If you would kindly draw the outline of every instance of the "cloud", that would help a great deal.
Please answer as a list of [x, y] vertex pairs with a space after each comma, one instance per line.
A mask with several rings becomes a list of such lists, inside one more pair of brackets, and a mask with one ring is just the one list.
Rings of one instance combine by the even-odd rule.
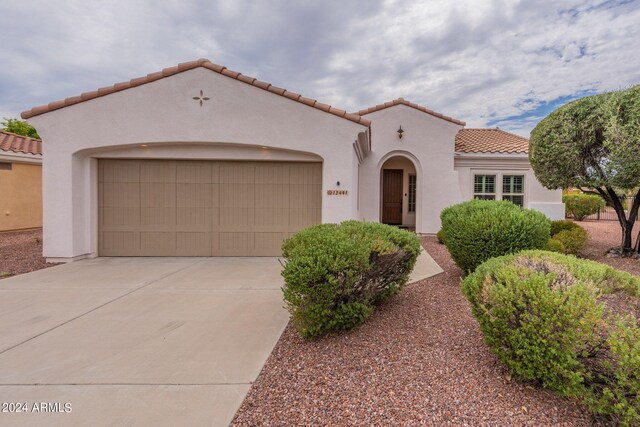
[[14, 116], [31, 107], [141, 75], [194, 58], [205, 57], [239, 71], [352, 111], [401, 97], [463, 120], [473, 127], [496, 126], [525, 135], [550, 109], [578, 96], [640, 84], [640, 57], [635, 46], [640, 38], [640, 6], [638, 1], [567, 0], [563, 1], [475, 0], [412, 2], [398, 0], [301, 2], [279, 0], [124, 1], [89, 2], [77, 0], [52, 1], [5, 2], [0, 6], [2, 41], [0, 52], [4, 64], [0, 69], [0, 116]]

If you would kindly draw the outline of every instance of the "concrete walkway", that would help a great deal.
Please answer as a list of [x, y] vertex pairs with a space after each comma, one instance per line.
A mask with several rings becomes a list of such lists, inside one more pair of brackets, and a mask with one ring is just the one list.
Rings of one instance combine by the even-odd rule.
[[[0, 413], [0, 426], [102, 426], [224, 426], [228, 425], [286, 326], [289, 317], [282, 304], [280, 264], [276, 258], [99, 258], [59, 266], [22, 275], [0, 281], [0, 402], [27, 403], [28, 413]], [[415, 282], [443, 271], [424, 250], [418, 259], [409, 282]], [[47, 412], [34, 412], [34, 403], [39, 410], [44, 402]]]
[[[288, 315], [282, 307], [280, 265], [276, 258], [99, 258], [59, 266], [0, 281], [0, 402], [27, 403], [28, 413], [0, 413], [0, 425], [61, 426], [139, 425], [146, 426], [223, 426], [229, 423], [287, 324]], [[41, 410], [45, 402], [47, 412], [34, 413], [34, 404]], [[65, 413], [65, 404], [70, 404], [71, 412]]]

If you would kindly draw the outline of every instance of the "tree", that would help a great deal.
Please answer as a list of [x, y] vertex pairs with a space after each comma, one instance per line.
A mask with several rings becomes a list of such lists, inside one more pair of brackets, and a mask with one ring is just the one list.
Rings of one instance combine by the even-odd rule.
[[19, 119], [11, 118], [3, 118], [4, 120], [0, 122], [0, 126], [2, 126], [2, 129], [6, 131], [36, 139], [40, 139], [40, 138], [35, 128], [30, 125], [25, 121]]
[[[539, 123], [532, 131], [529, 146], [529, 158], [536, 177], [548, 189], [576, 187], [587, 193], [599, 194], [615, 211], [622, 229], [621, 247], [623, 254], [639, 253], [640, 239], [636, 239], [636, 246], [632, 247], [632, 232], [637, 218], [640, 205], [640, 122], [640, 85], [628, 89], [581, 98], [557, 109]], [[633, 190], [635, 200], [626, 213], [624, 208], [622, 191], [627, 192]]]

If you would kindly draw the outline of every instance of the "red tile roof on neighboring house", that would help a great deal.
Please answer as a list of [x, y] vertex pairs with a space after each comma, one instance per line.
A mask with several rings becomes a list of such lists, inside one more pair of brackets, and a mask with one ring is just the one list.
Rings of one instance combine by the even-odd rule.
[[38, 155], [42, 155], [42, 141], [38, 139], [35, 139], [1, 130], [0, 131], [0, 151], [9, 151], [11, 152]]
[[458, 120], [426, 108], [420, 105], [407, 101], [402, 98], [398, 98], [398, 99], [391, 101], [358, 111], [359, 112], [354, 113], [359, 116], [362, 116], [391, 107], [398, 105], [404, 105], [416, 109], [420, 111], [434, 116], [453, 123], [463, 126], [465, 126], [465, 122]]
[[466, 153], [528, 153], [528, 147], [529, 143], [528, 139], [496, 128], [469, 128], [467, 129], [461, 129], [457, 134], [455, 140], [455, 151]]
[[36, 107], [22, 113], [21, 117], [25, 119], [110, 94], [152, 82], [169, 76], [200, 67], [208, 69], [228, 77], [304, 104], [320, 110], [365, 126], [370, 126], [370, 121], [355, 114], [351, 114], [345, 111], [317, 101], [313, 99], [306, 98], [299, 94], [274, 86], [270, 84], [228, 69], [223, 66], [215, 64], [206, 59], [200, 59], [183, 63], [143, 77], [135, 78], [127, 82], [116, 83], [112, 86], [104, 87], [97, 90]]

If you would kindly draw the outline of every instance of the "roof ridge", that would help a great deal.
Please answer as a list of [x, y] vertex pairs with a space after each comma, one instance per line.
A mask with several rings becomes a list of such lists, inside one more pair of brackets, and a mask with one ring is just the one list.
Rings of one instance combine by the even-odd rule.
[[458, 125], [464, 126], [467, 124], [464, 122], [437, 112], [415, 103], [408, 101], [401, 97], [390, 101], [357, 111], [354, 114], [361, 116], [392, 107], [398, 105], [404, 105], [418, 110]]
[[24, 120], [42, 114], [113, 93], [121, 91], [155, 81], [169, 76], [200, 67], [205, 68], [231, 78], [292, 100], [351, 121], [367, 127], [371, 125], [371, 121], [360, 116], [318, 101], [314, 99], [304, 97], [300, 94], [277, 87], [271, 84], [229, 69], [224, 66], [216, 64], [204, 58], [181, 63], [173, 67], [165, 68], [160, 71], [126, 81], [117, 83], [75, 96], [52, 102], [48, 104], [34, 107], [20, 114]]

